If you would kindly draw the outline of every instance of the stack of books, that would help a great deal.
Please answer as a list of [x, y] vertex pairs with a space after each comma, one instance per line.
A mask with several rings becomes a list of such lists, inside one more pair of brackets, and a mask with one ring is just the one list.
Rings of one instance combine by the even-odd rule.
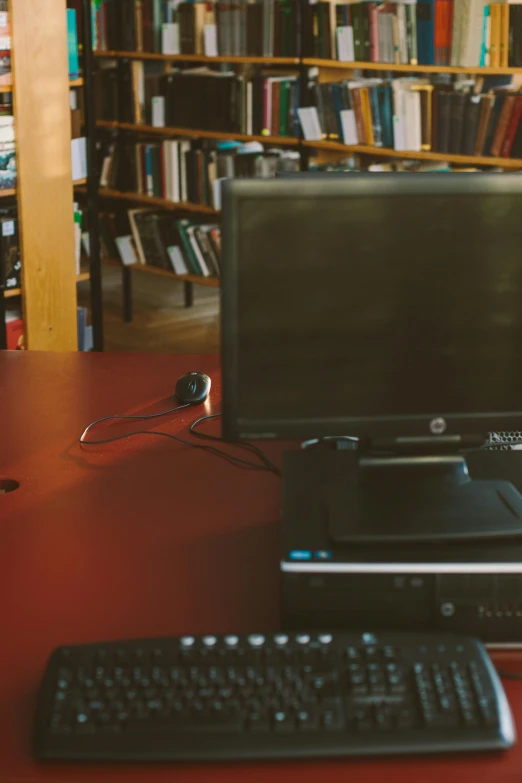
[[320, 0], [308, 4], [305, 22], [305, 56], [353, 61], [380, 62], [394, 64], [430, 65], [519, 67], [522, 63], [522, 5], [505, 2], [488, 3], [483, 0], [398, 0], [394, 2], [350, 2], [340, 3], [333, 0]]
[[[438, 84], [419, 78], [400, 78], [388, 81], [374, 78], [315, 85], [313, 89], [318, 122], [322, 138], [340, 141], [350, 145], [365, 145], [408, 151], [433, 151], [453, 154], [500, 157], [522, 157], [522, 93], [511, 86], [496, 88], [485, 93], [475, 92], [476, 84], [472, 81]], [[304, 136], [309, 132], [303, 123]]]

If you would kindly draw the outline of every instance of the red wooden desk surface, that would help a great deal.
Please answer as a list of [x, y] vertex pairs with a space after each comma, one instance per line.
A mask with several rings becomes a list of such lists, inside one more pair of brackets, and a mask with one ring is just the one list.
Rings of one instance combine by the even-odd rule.
[[[278, 764], [175, 767], [47, 765], [32, 761], [30, 743], [35, 695], [49, 652], [59, 644], [148, 635], [271, 629], [278, 624], [278, 522], [280, 514], [280, 484], [273, 474], [237, 469], [216, 456], [159, 438], [140, 437], [86, 450], [76, 440], [89, 421], [113, 413], [153, 413], [170, 406], [177, 377], [188, 370], [206, 370], [214, 380], [207, 412], [220, 410], [219, 359], [205, 356], [57, 354], [0, 352], [0, 478], [18, 479], [21, 489], [0, 497], [0, 782], [29, 783], [35, 781], [187, 781], [191, 783], [230, 783], [280, 780], [377, 782], [422, 781], [522, 782], [522, 742], [514, 751], [502, 756]], [[178, 434], [203, 411], [202, 407], [157, 420], [156, 426]], [[522, 682], [508, 682], [506, 688], [522, 734]], [[129, 422], [113, 428], [110, 434], [128, 429]], [[522, 669], [516, 658], [510, 664]]]

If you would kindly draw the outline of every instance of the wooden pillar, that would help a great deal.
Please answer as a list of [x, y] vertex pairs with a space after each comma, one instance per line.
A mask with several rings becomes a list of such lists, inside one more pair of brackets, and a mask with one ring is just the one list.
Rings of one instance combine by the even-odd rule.
[[12, 45], [13, 95], [17, 152], [18, 185], [17, 189], [23, 274], [22, 284], [26, 345], [28, 349], [61, 351], [77, 349], [77, 327], [72, 175], [71, 170], [69, 87], [67, 45], [66, 0], [11, 0], [10, 10]]

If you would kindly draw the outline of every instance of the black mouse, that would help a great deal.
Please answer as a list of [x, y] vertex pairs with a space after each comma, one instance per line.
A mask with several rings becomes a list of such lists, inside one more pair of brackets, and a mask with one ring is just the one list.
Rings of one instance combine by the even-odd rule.
[[208, 397], [211, 386], [211, 380], [205, 373], [199, 372], [189, 372], [178, 379], [175, 389], [175, 396], [180, 404], [186, 404], [195, 405], [203, 403]]

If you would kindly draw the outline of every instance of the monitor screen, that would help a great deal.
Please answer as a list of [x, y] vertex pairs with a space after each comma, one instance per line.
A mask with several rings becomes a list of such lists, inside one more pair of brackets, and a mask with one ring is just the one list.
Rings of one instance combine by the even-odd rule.
[[470, 174], [372, 174], [330, 179], [317, 178], [230, 182], [224, 201], [222, 332], [225, 432], [235, 437], [283, 437], [355, 434], [361, 436], [430, 434], [430, 423], [441, 416], [448, 435], [519, 427], [522, 421], [522, 279], [522, 178], [516, 175]]

